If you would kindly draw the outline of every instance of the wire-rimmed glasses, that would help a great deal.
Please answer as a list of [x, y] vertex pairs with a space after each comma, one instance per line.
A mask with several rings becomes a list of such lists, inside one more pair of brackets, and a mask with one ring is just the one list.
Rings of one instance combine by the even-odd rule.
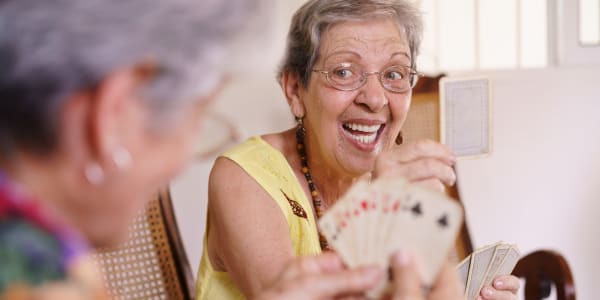
[[419, 77], [424, 76], [415, 70], [407, 66], [396, 65], [387, 67], [382, 71], [366, 72], [358, 65], [350, 63], [341, 63], [332, 66], [326, 69], [314, 69], [311, 71], [324, 74], [328, 83], [336, 89], [343, 91], [350, 91], [355, 90], [363, 86], [367, 81], [368, 75], [377, 75], [382, 87], [391, 92], [398, 93], [407, 92], [415, 86]]

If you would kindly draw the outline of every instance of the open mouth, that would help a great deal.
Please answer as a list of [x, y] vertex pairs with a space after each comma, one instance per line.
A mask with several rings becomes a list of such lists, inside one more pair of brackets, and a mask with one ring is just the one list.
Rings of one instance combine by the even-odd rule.
[[384, 124], [377, 124], [369, 125], [354, 123], [344, 123], [342, 126], [344, 130], [350, 138], [357, 142], [361, 144], [368, 145], [374, 144], [385, 126]]

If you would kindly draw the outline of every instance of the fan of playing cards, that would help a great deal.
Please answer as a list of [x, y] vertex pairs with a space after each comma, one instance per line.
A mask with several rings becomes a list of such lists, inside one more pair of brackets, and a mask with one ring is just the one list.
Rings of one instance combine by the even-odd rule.
[[466, 258], [458, 265], [457, 270], [460, 278], [464, 286], [464, 292], [467, 300], [476, 299], [484, 286], [489, 286], [496, 277], [502, 275], [510, 275], [519, 259], [520, 255], [519, 251], [515, 245], [505, 244], [507, 243], [499, 242], [495, 244], [486, 246], [478, 249]]
[[[449, 250], [454, 243], [459, 228], [462, 223], [462, 208], [459, 203], [440, 193], [412, 185], [401, 179], [378, 179], [372, 183], [360, 182], [354, 185], [347, 194], [338, 201], [319, 221], [319, 227], [330, 245], [350, 268], [362, 265], [377, 265], [388, 269], [391, 254], [401, 249], [410, 251], [419, 265], [422, 279], [426, 285], [432, 284], [443, 262], [447, 259]], [[379, 297], [386, 289], [387, 282], [369, 293], [369, 297]]]

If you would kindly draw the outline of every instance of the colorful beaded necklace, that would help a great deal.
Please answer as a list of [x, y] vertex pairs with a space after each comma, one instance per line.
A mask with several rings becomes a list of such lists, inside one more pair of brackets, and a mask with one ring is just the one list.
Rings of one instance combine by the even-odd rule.
[[[298, 124], [296, 132], [297, 145], [297, 149], [301, 162], [302, 168], [301, 170], [308, 184], [317, 219], [318, 221], [324, 213], [324, 210], [322, 206], [322, 201], [317, 190], [310, 171], [307, 160], [306, 149], [304, 143], [306, 132], [305, 128], [302, 124]], [[330, 250], [328, 243], [326, 239], [318, 229], [319, 240], [320, 244], [322, 250]]]

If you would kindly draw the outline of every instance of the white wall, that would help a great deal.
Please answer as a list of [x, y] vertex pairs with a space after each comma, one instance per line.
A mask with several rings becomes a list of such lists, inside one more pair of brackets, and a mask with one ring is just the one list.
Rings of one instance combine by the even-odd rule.
[[[559, 250], [567, 257], [574, 273], [579, 299], [596, 299], [595, 292], [600, 292], [594, 279], [600, 267], [600, 260], [595, 255], [600, 252], [600, 219], [596, 215], [600, 208], [600, 133], [600, 66], [486, 73], [494, 83], [494, 151], [490, 157], [461, 161], [457, 164], [461, 191], [473, 240], [477, 247], [500, 240], [517, 243], [524, 254], [542, 248]], [[291, 115], [278, 86], [274, 81], [274, 67], [280, 59], [281, 47], [275, 46], [270, 55], [255, 74], [235, 78], [217, 103], [216, 110], [223, 113], [238, 124], [244, 138], [252, 135], [281, 130], [292, 125]], [[172, 190], [180, 228], [192, 267], [196, 271], [200, 258], [205, 221], [206, 185], [210, 161], [194, 162], [185, 173], [173, 182]], [[282, 44], [291, 13], [302, 1], [278, 2], [275, 39]]]
[[589, 68], [511, 72], [490, 74], [494, 84], [494, 153], [488, 158], [462, 161], [457, 165], [461, 191], [473, 240], [477, 247], [501, 240], [517, 243], [524, 254], [541, 248], [558, 250], [566, 256], [574, 273], [576, 288], [580, 299], [596, 299], [598, 290], [596, 279], [600, 264], [597, 254], [600, 250], [600, 150], [600, 67]]

